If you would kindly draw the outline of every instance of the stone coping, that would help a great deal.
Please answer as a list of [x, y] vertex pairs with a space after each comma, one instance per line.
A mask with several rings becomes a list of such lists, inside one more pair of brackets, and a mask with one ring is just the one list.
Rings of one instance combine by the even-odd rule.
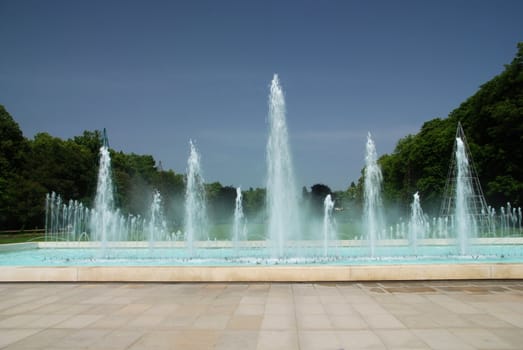
[[25, 243], [18, 243], [0, 244], [0, 253], [5, 252], [19, 251], [26, 250], [36, 249], [40, 248], [39, 244], [36, 242], [27, 242]]
[[[36, 267], [28, 266], [0, 266], [0, 282], [310, 282], [379, 281], [432, 280], [523, 279], [523, 263], [457, 263], [455, 264], [406, 264], [384, 265], [347, 265], [325, 266], [162, 266], [61, 266], [57, 267], [47, 266]], [[99, 242], [38, 242], [0, 245], [0, 252], [41, 248], [60, 248], [77, 247], [93, 248], [99, 246]], [[477, 240], [476, 244], [523, 244], [523, 238], [482, 238]], [[148, 242], [114, 242], [117, 247], [148, 247]], [[157, 242], [157, 247], [183, 247], [184, 242]], [[206, 247], [226, 247], [232, 243], [220, 241], [204, 242]], [[260, 243], [256, 240], [251, 247], [255, 247]], [[448, 240], [438, 240], [439, 245]], [[427, 244], [434, 242], [427, 240]]]
[[[32, 248], [67, 248], [71, 247], [80, 248], [94, 248], [102, 246], [101, 242], [81, 241], [61, 242], [63, 241], [46, 241], [48, 242], [24, 243], [18, 243], [18, 245], [28, 244]], [[473, 245], [523, 245], [523, 237], [491, 237], [483, 238], [470, 239], [469, 243]], [[146, 241], [115, 241], [113, 242], [107, 242], [106, 247], [135, 248], [150, 247], [150, 243]], [[195, 248], [229, 248], [234, 247], [234, 242], [228, 241], [198, 241], [193, 243]], [[449, 238], [445, 239], [434, 239], [421, 239], [417, 240], [417, 246], [436, 246], [457, 245], [456, 239]], [[329, 246], [348, 247], [355, 247], [368, 246], [367, 240], [334, 240], [329, 242]], [[302, 241], [293, 241], [287, 242], [289, 247], [320, 247], [324, 245], [323, 241], [315, 240], [306, 240]], [[378, 246], [409, 246], [409, 241], [405, 239], [383, 239], [376, 242]], [[153, 243], [153, 246], [159, 248], [182, 248], [186, 246], [185, 241], [161, 241]], [[237, 243], [239, 247], [251, 248], [266, 247], [268, 241], [242, 241]], [[9, 246], [12, 244], [6, 244], [5, 246]]]
[[494, 279], [523, 279], [523, 264], [505, 263], [496, 263], [490, 264], [476, 263], [478, 264], [386, 265], [376, 266], [372, 265], [358, 266], [354, 265], [344, 266], [165, 266], [96, 266], [42, 267], [4, 266], [0, 267], [0, 282], [331, 282], [364, 281], [396, 281], [419, 280], [471, 280]]

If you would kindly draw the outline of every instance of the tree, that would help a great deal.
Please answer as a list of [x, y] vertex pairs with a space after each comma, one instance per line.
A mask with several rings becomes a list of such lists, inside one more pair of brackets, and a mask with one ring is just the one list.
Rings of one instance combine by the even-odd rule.
[[24, 225], [24, 220], [21, 216], [25, 209], [20, 207], [25, 197], [21, 191], [29, 189], [23, 176], [25, 171], [28, 147], [27, 141], [24, 137], [18, 125], [4, 107], [0, 104], [0, 228], [5, 229], [18, 228]]
[[250, 222], [257, 221], [263, 221], [265, 217], [266, 195], [266, 189], [262, 188], [255, 188], [257, 189], [250, 188], [249, 190], [242, 193], [243, 196], [244, 212]]
[[229, 186], [223, 186], [218, 182], [214, 182], [206, 185], [207, 202], [208, 206], [208, 212], [211, 222], [218, 223], [226, 223], [230, 221], [234, 213], [236, 194], [236, 188]]
[[428, 212], [434, 214], [438, 212], [449, 166], [458, 122], [462, 123], [478, 174], [489, 204], [499, 207], [509, 201], [515, 206], [523, 205], [523, 112], [523, 43], [519, 43], [516, 56], [503, 72], [481, 86], [477, 92], [449, 114], [445, 119], [437, 118], [424, 123], [419, 133], [401, 139], [392, 154], [382, 156], [379, 161], [384, 175], [384, 197], [388, 204], [393, 204], [406, 210], [414, 192], [419, 191], [424, 201], [424, 209]]
[[153, 182], [153, 187], [161, 193], [163, 199], [164, 207], [166, 217], [169, 227], [180, 229], [180, 225], [182, 224], [184, 215], [184, 205], [185, 185], [184, 176], [181, 174], [177, 174], [172, 170], [162, 171], [157, 172]]
[[154, 189], [153, 182], [156, 177], [157, 172], [155, 160], [151, 155], [138, 155], [133, 153], [127, 154], [121, 151], [117, 152], [112, 149], [111, 156], [114, 185], [116, 189], [115, 194], [115, 199], [116, 203], [124, 212], [136, 214], [147, 215], [152, 198], [151, 195]]
[[316, 184], [311, 187], [310, 196], [310, 202], [311, 208], [313, 215], [319, 216], [323, 216], [324, 208], [324, 203], [326, 195], [332, 194], [331, 189], [327, 186], [323, 184]]
[[521, 181], [523, 176], [523, 44], [518, 42], [518, 50], [516, 56], [510, 64], [505, 66], [505, 70], [499, 75], [481, 86], [478, 92], [467, 100], [457, 109], [451, 113], [450, 118], [461, 121], [467, 135], [467, 139], [476, 163], [479, 176], [489, 203], [496, 206], [502, 205], [509, 201], [518, 206], [523, 205], [523, 189]]
[[0, 176], [2, 175], [6, 176], [10, 171], [22, 169], [25, 161], [25, 157], [24, 153], [27, 151], [27, 141], [24, 137], [18, 125], [7, 111], [3, 105], [0, 105]]

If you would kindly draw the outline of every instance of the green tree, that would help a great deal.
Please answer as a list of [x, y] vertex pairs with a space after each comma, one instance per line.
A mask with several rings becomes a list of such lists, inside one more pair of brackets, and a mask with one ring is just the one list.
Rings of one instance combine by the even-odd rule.
[[472, 152], [477, 166], [478, 173], [488, 200], [492, 204], [497, 206], [502, 205], [509, 201], [518, 206], [523, 205], [523, 148], [523, 43], [518, 43], [518, 50], [516, 56], [510, 64], [505, 66], [505, 70], [499, 75], [481, 86], [478, 92], [451, 113], [450, 118], [456, 121], [461, 120]]
[[343, 222], [358, 220], [361, 218], [362, 212], [362, 182], [358, 186], [353, 182], [351, 182], [348, 188], [344, 191], [338, 191], [334, 192], [335, 207], [341, 211], [337, 212], [336, 217], [338, 221]]
[[154, 189], [154, 181], [157, 175], [156, 163], [153, 157], [148, 155], [127, 154], [121, 151], [117, 152], [113, 150], [111, 154], [112, 169], [115, 189], [115, 198], [117, 206], [127, 213], [147, 215], [152, 199], [152, 193]]
[[229, 186], [223, 186], [218, 182], [205, 185], [206, 189], [207, 200], [209, 219], [214, 223], [225, 223], [230, 222], [234, 212], [236, 195], [236, 188]]
[[181, 229], [181, 225], [183, 221], [184, 213], [184, 205], [185, 187], [184, 174], [177, 174], [172, 170], [168, 170], [166, 171], [162, 170], [157, 172], [152, 185], [155, 189], [159, 191], [162, 196], [164, 205], [164, 210], [169, 227], [179, 229]]
[[424, 123], [419, 133], [401, 139], [392, 154], [381, 156], [380, 161], [384, 176], [384, 197], [388, 205], [395, 205], [406, 211], [414, 192], [419, 191], [423, 200], [424, 209], [433, 215], [438, 212], [452, 154], [458, 121], [462, 123], [478, 174], [489, 204], [499, 207], [509, 201], [515, 206], [523, 206], [523, 43], [519, 43], [516, 56], [503, 72], [480, 87], [477, 93], [470, 97], [444, 119], [434, 119]]
[[243, 196], [244, 212], [250, 222], [259, 222], [265, 219], [266, 193], [266, 189], [262, 188], [258, 188], [254, 189], [249, 187], [249, 190], [243, 192], [242, 194]]
[[310, 195], [310, 207], [314, 216], [322, 217], [324, 213], [324, 203], [326, 195], [332, 194], [331, 188], [326, 185], [322, 184], [316, 184], [311, 187]]
[[24, 209], [22, 205], [27, 197], [21, 192], [26, 191], [33, 187], [25, 180], [24, 176], [29, 146], [18, 125], [4, 107], [0, 104], [0, 229], [7, 229], [20, 228], [25, 226], [25, 220], [22, 216]]

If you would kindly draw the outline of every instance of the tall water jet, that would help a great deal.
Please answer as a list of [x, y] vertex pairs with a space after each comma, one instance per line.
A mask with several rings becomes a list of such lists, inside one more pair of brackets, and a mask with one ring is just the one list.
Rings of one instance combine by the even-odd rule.
[[187, 246], [192, 253], [195, 241], [199, 239], [207, 239], [207, 220], [205, 196], [204, 180], [201, 174], [200, 157], [191, 139], [190, 142], [190, 152], [187, 165], [187, 174], [185, 200], [185, 238]]
[[148, 239], [150, 248], [153, 248], [156, 241], [164, 239], [166, 235], [167, 231], [167, 227], [165, 219], [163, 214], [162, 199], [161, 195], [159, 191], [155, 191], [153, 195], [153, 199], [150, 210], [150, 215], [148, 227]]
[[91, 229], [92, 239], [101, 241], [102, 246], [106, 247], [108, 241], [112, 241], [116, 239], [114, 203], [114, 190], [112, 181], [111, 166], [111, 161], [108, 143], [106, 133], [104, 128], [103, 146], [100, 149], [100, 159], [94, 208], [91, 215]]
[[382, 227], [382, 202], [381, 198], [382, 180], [382, 173], [377, 161], [378, 158], [375, 145], [369, 132], [367, 137], [365, 163], [366, 165], [364, 171], [364, 223], [370, 247], [370, 252], [371, 256], [375, 255], [376, 242]]
[[328, 245], [331, 240], [336, 238], [336, 232], [334, 219], [333, 214], [334, 202], [330, 194], [325, 197], [324, 203], [324, 207], [323, 230], [323, 252], [324, 256], [328, 256]]
[[283, 92], [276, 73], [271, 81], [269, 100], [269, 135], [267, 145], [267, 192], [268, 226], [270, 238], [274, 248], [273, 254], [278, 257], [283, 256], [286, 241], [290, 239], [299, 239], [300, 226], [299, 222], [298, 199], [287, 132], [285, 102]]
[[413, 196], [413, 201], [411, 204], [411, 213], [408, 230], [409, 230], [409, 240], [412, 248], [416, 254], [417, 251], [417, 242], [418, 238], [422, 238], [425, 236], [426, 222], [420, 202], [420, 197], [417, 191]]
[[242, 203], [242, 195], [241, 188], [237, 186], [236, 191], [235, 208], [234, 213], [233, 230], [232, 234], [233, 244], [236, 249], [240, 240], [246, 239], [246, 229]]
[[459, 121], [458, 123], [451, 161], [443, 195], [443, 199], [440, 212], [440, 216], [447, 218], [451, 223], [450, 231], [457, 239], [457, 243], [458, 249], [461, 254], [466, 254], [468, 247], [468, 237], [478, 237], [480, 232], [484, 235], [488, 235], [495, 223], [491, 222], [492, 216], [489, 207], [486, 202], [481, 186], [478, 175], [473, 163], [472, 155], [468, 147], [465, 134], [462, 126]]
[[458, 244], [461, 255], [465, 255], [468, 250], [468, 236], [475, 237], [477, 232], [477, 223], [469, 207], [469, 202], [473, 196], [473, 192], [469, 168], [469, 161], [467, 157], [464, 142], [460, 137], [456, 137], [456, 163], [457, 173], [456, 177], [455, 210], [455, 225]]

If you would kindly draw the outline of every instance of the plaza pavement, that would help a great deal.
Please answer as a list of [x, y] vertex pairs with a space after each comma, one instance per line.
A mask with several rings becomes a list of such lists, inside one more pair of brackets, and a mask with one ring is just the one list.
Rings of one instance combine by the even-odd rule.
[[0, 283], [0, 349], [224, 349], [231, 350], [268, 349], [272, 350], [317, 349], [523, 349], [523, 281], [491, 281], [461, 281], [313, 284], [286, 283], [212, 284], [162, 284], [110, 283], [104, 284]]

